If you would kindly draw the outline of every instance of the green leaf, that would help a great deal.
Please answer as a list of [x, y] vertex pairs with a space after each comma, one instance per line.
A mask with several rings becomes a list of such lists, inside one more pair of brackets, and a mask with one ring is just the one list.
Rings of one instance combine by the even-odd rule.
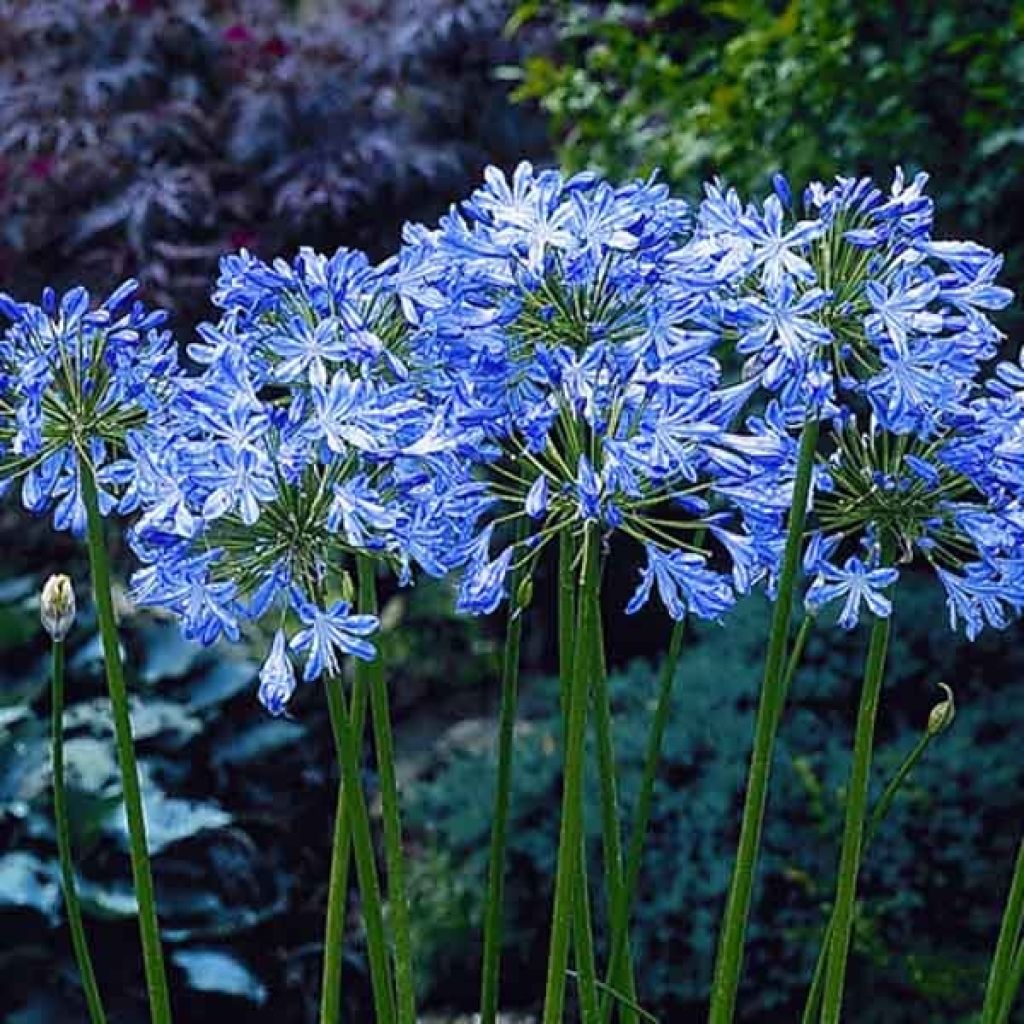
[[250, 969], [234, 956], [221, 950], [213, 949], [187, 949], [175, 951], [172, 958], [185, 973], [189, 985], [198, 991], [218, 993], [245, 999], [258, 1005], [263, 1004], [267, 998], [267, 989]]
[[23, 851], [14, 851], [0, 857], [0, 906], [18, 907], [36, 910], [52, 924], [59, 922], [61, 899], [57, 867], [52, 862], [44, 861], [31, 853]]
[[214, 767], [224, 767], [247, 763], [258, 759], [262, 759], [278, 750], [292, 745], [302, 740], [306, 733], [305, 728], [297, 723], [280, 720], [271, 720], [247, 729], [219, 746], [213, 756]]
[[[194, 836], [203, 831], [224, 828], [232, 822], [231, 815], [212, 802], [202, 802], [168, 796], [152, 779], [147, 765], [142, 765], [141, 776], [149, 849], [152, 854], [158, 854], [174, 843]], [[116, 836], [126, 847], [128, 842], [128, 830], [123, 805], [118, 805], [107, 819], [107, 831]]]

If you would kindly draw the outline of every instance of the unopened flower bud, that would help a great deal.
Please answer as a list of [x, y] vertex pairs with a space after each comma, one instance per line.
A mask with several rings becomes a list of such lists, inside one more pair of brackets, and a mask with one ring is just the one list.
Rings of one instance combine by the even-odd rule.
[[40, 613], [43, 626], [54, 641], [63, 641], [70, 630], [76, 614], [76, 601], [71, 581], [66, 575], [59, 574], [50, 576], [42, 589], [40, 601]]
[[939, 687], [945, 695], [944, 699], [933, 707], [928, 717], [927, 730], [929, 736], [936, 736], [947, 729], [953, 721], [955, 714], [955, 705], [953, 692], [949, 686], [944, 683], [938, 683]]
[[526, 609], [532, 601], [533, 591], [533, 584], [532, 577], [528, 575], [523, 578], [518, 587], [515, 599], [516, 611], [519, 612]]

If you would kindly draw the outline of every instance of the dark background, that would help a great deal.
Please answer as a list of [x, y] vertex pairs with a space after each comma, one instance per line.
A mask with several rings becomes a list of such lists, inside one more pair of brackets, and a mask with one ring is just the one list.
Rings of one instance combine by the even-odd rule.
[[[244, 245], [269, 258], [305, 246], [361, 245], [377, 258], [393, 251], [406, 219], [431, 219], [467, 193], [489, 161], [509, 168], [522, 158], [601, 168], [617, 179], [658, 169], [685, 196], [715, 173], [754, 193], [780, 168], [796, 183], [825, 174], [931, 170], [941, 229], [1006, 252], [1004, 283], [1016, 288], [1023, 269], [1024, 3], [744, 2], [548, 3], [501, 0], [366, 0], [362, 2], [11, 0], [0, 3], [0, 288], [21, 298], [83, 282], [100, 294], [137, 275], [148, 300], [171, 309], [182, 339], [205, 316], [218, 255]], [[300, 692], [291, 721], [268, 721], [254, 700], [257, 648], [200, 652], [179, 641], [174, 625], [138, 613], [123, 607], [141, 756], [148, 778], [160, 905], [180, 1020], [315, 1021], [335, 770], [318, 691]], [[897, 629], [879, 727], [878, 788], [918, 736], [941, 679], [956, 689], [961, 713], [913, 777], [867, 860], [848, 1004], [851, 1021], [968, 1022], [976, 1011], [1024, 808], [1020, 628], [970, 644], [951, 635], [934, 581], [909, 577], [897, 595]], [[48, 780], [46, 650], [36, 625], [35, 593], [49, 571], [70, 571], [84, 606], [71, 644], [69, 762], [87, 922], [113, 1023], [145, 1020], [137, 939], [126, 901], [127, 859], [116, 821], [117, 784], [82, 552], [8, 500], [0, 504], [0, 1020], [14, 1024], [84, 1021], [56, 882]], [[447, 585], [430, 584], [390, 596], [386, 645], [397, 713], [422, 1001], [443, 1019], [475, 1010], [500, 624], [454, 619]], [[764, 600], [751, 598], [723, 626], [694, 631], [680, 672], [635, 930], [642, 1001], [665, 1022], [701, 1019], [735, 836], [766, 629]], [[797, 1019], [832, 885], [863, 636], [824, 629], [812, 641], [781, 738], [740, 1019], [757, 1023]], [[558, 728], [551, 682], [550, 581], [542, 578], [526, 632], [527, 675], [510, 867], [505, 1002], [527, 1013], [538, 1001], [555, 845]], [[635, 793], [667, 624], [654, 610], [633, 620], [620, 615], [636, 571], [626, 551], [612, 562], [605, 622], [612, 662], [624, 811]], [[353, 910], [345, 978], [349, 1021], [371, 1020], [357, 906]], [[1004, 314], [1010, 357], [1020, 316], [1017, 304]], [[118, 547], [122, 578], [132, 564]]]

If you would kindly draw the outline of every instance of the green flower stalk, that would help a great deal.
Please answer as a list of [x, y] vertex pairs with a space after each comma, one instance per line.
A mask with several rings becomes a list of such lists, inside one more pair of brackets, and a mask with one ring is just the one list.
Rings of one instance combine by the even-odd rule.
[[[566, 711], [565, 764], [559, 846], [543, 1017], [544, 1024], [561, 1024], [564, 1007], [569, 947], [574, 918], [574, 903], [578, 908], [580, 893], [579, 882], [582, 876], [583, 795], [584, 746], [592, 653], [598, 635], [597, 622], [599, 595], [599, 537], [589, 529], [580, 545], [580, 577], [574, 593], [576, 609], [576, 628], [569, 685], [565, 695]], [[586, 921], [576, 936], [577, 954], [588, 938]], [[568, 627], [560, 622], [560, 636], [564, 637]]]
[[75, 619], [76, 603], [71, 580], [65, 575], [55, 575], [48, 579], [42, 591], [40, 605], [42, 624], [52, 640], [52, 761], [54, 810], [61, 881], [73, 948], [85, 996], [91, 1024], [106, 1024], [106, 1018], [87, 942], [76, 885], [71, 844], [71, 831], [67, 805], [64, 772], [63, 723], [65, 659], [65, 640]]
[[[864, 835], [864, 857], [867, 853], [879, 828], [889, 812], [896, 797], [913, 770], [929, 747], [932, 741], [951, 725], [955, 716], [955, 704], [953, 692], [946, 683], [938, 683], [944, 695], [943, 699], [932, 708], [924, 732], [893, 775], [874, 808]], [[822, 943], [800, 1024], [813, 1024], [820, 1011], [825, 975], [835, 924], [834, 907], [823, 935]]]
[[481, 991], [480, 1024], [495, 1024], [498, 1010], [501, 952], [503, 927], [505, 860], [516, 720], [517, 716], [520, 651], [523, 621], [532, 596], [532, 585], [529, 577], [520, 569], [513, 574], [511, 583], [514, 605], [509, 611], [503, 655], [501, 699], [499, 716], [497, 774], [489, 859]]
[[[359, 751], [361, 747], [343, 689], [343, 680], [336, 676], [326, 680], [327, 701], [336, 750], [341, 769], [341, 785], [346, 795], [342, 811], [349, 823], [365, 924], [376, 1021], [396, 1022], [394, 988], [389, 963], [380, 887], [375, 860], [369, 815], [360, 777]], [[334, 892], [328, 902], [335, 905], [340, 896]], [[340, 956], [340, 949], [330, 951], [333, 960]]]
[[846, 816], [842, 845], [822, 1008], [822, 1024], [839, 1024], [847, 960], [851, 941], [855, 907], [857, 879], [863, 850], [875, 727], [891, 627], [891, 617], [876, 617], [872, 626], [857, 719], [852, 766], [846, 800]]
[[742, 966], [744, 944], [759, 850], [776, 736], [786, 696], [786, 652], [795, 592], [798, 585], [804, 528], [819, 430], [817, 420], [806, 422], [801, 436], [793, 494], [777, 597], [773, 609], [764, 679], [756, 718], [754, 744], [751, 758], [738, 847], [720, 938], [711, 999], [710, 1024], [728, 1024], [732, 1021]]
[[[387, 889], [394, 947], [397, 1024], [416, 1024], [414, 977], [410, 916], [402, 838], [394, 744], [391, 728], [387, 684], [384, 676], [382, 656], [378, 650], [377, 657], [364, 668], [368, 678], [372, 722], [381, 790], [387, 875]], [[365, 553], [356, 557], [360, 613], [376, 616], [377, 611], [376, 581], [374, 563]]]
[[1019, 847], [996, 947], [989, 973], [981, 1016], [981, 1024], [1000, 1024], [1007, 1019], [1024, 971], [1024, 944], [1021, 940], [1024, 923], [1024, 841]]
[[[341, 1005], [341, 976], [345, 923], [351, 855], [351, 797], [342, 781], [338, 788], [332, 843], [322, 973], [320, 1018], [321, 1024], [335, 1024], [340, 1019]], [[367, 687], [366, 674], [357, 662], [352, 692], [352, 709], [353, 733], [361, 741], [364, 733], [367, 702]]]
[[125, 807], [134, 890], [138, 904], [140, 933], [152, 1024], [170, 1024], [171, 1011], [146, 834], [145, 820], [138, 768], [135, 755], [128, 701], [112, 597], [110, 569], [95, 479], [91, 466], [83, 464], [81, 476], [82, 497], [86, 514], [87, 546], [114, 726], [115, 740]]

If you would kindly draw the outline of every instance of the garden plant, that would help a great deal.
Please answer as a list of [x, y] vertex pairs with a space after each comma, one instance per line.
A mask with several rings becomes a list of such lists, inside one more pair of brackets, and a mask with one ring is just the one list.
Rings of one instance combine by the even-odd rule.
[[[0, 297], [0, 487], [85, 545], [113, 722], [149, 1011], [154, 1024], [175, 1020], [147, 839], [146, 776], [139, 768], [111, 575], [107, 520], [123, 522], [132, 557], [131, 599], [178, 621], [184, 640], [202, 647], [248, 642], [261, 647], [257, 713], [285, 719], [300, 686], [321, 694], [330, 716], [339, 780], [323, 911], [320, 1022], [344, 1019], [344, 940], [352, 876], [368, 954], [373, 1021], [415, 1024], [419, 1014], [415, 930], [380, 606], [381, 588], [450, 579], [460, 615], [505, 614], [497, 753], [482, 919], [479, 1015], [492, 1024], [509, 999], [502, 981], [508, 850], [515, 843], [520, 651], [539, 615], [538, 589], [553, 582], [559, 685], [548, 693], [560, 737], [558, 802], [545, 809], [556, 829], [543, 990], [528, 995], [544, 1024], [648, 1021], [646, 966], [633, 926], [678, 680], [687, 680], [687, 629], [712, 621], [728, 634], [737, 601], [761, 594], [771, 601], [740, 824], [710, 978], [710, 1024], [744, 1020], [739, 993], [779, 735], [812, 640], [868, 627], [856, 716], [847, 725], [843, 821], [835, 856], [835, 884], [806, 981], [804, 1020], [836, 1024], [844, 1015], [864, 858], [930, 744], [954, 725], [956, 681], [935, 664], [936, 706], [872, 805], [876, 725], [895, 619], [911, 569], [944, 597], [950, 627], [970, 641], [1011, 624], [1024, 606], [1024, 369], [1003, 355], [1004, 337], [992, 319], [1013, 297], [998, 280], [1002, 258], [976, 242], [937, 237], [926, 175], [818, 180], [796, 189], [780, 174], [767, 197], [747, 198], [715, 179], [699, 199], [676, 194], [656, 176], [622, 183], [522, 163], [509, 175], [491, 166], [474, 192], [432, 225], [406, 224], [399, 250], [379, 263], [350, 248], [264, 260], [243, 248], [224, 257], [210, 295], [218, 317], [179, 339], [127, 281], [98, 303], [80, 286], [33, 302]], [[656, 601], [667, 616], [666, 656], [644, 726], [640, 777], [623, 802], [605, 581], [622, 559], [640, 559], [628, 615]], [[75, 587], [64, 575], [48, 582], [39, 604], [52, 649], [52, 777], [63, 894], [91, 1022], [107, 1020], [80, 908], [63, 773], [64, 645], [75, 626]], [[977, 1017], [985, 1024], [1010, 1021], [1024, 971], [1024, 853], [1017, 860]], [[382, 834], [364, 782], [364, 749], [372, 738]], [[599, 842], [588, 840], [586, 795], [596, 790]]]

